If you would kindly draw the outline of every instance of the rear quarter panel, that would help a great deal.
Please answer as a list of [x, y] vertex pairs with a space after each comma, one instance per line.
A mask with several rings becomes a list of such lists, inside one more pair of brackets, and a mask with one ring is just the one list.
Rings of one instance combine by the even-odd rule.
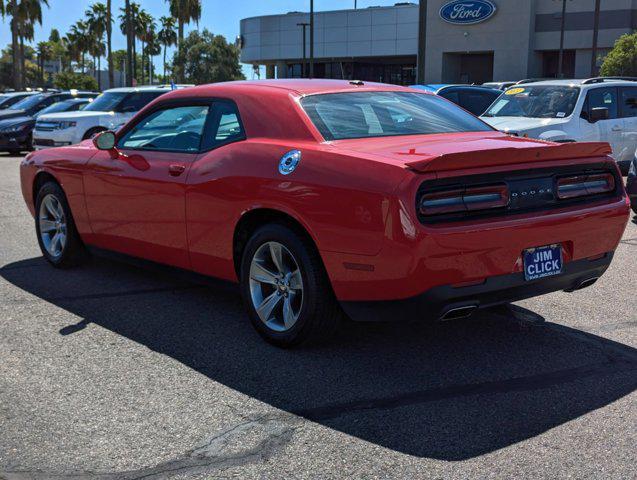
[[[254, 139], [225, 146], [200, 156], [189, 172], [186, 203], [189, 244], [194, 269], [200, 272], [234, 280], [233, 238], [236, 225], [244, 214], [255, 209], [272, 209], [286, 213], [298, 221], [309, 233], [321, 252], [347, 252], [362, 255], [376, 255], [381, 249], [391, 195], [407, 173], [398, 167], [341, 154], [331, 145], [312, 142], [287, 143], [260, 139]], [[283, 175], [278, 172], [279, 161], [284, 154], [293, 149], [302, 151], [302, 158], [294, 173]]]

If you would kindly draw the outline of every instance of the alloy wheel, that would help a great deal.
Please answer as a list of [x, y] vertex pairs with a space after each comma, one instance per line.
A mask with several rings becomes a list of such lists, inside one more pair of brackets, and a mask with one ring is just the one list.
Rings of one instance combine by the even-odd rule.
[[298, 263], [290, 251], [282, 244], [274, 241], [270, 241], [263, 244], [258, 248], [253, 256], [250, 267], [250, 294], [253, 305], [258, 316], [267, 327], [278, 332], [287, 331], [293, 327], [298, 320], [303, 304], [303, 282]]
[[48, 194], [41, 201], [38, 218], [41, 241], [50, 256], [56, 259], [60, 257], [64, 251], [67, 239], [67, 220], [61, 203], [54, 194]]

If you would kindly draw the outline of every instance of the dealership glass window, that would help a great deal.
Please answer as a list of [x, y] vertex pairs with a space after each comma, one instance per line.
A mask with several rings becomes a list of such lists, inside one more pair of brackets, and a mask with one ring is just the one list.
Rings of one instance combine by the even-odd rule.
[[205, 105], [201, 106], [184, 106], [164, 109], [152, 113], [135, 125], [119, 142], [119, 147], [126, 149], [160, 150], [190, 152], [197, 152], [200, 146], [202, 134], [209, 107]]
[[590, 112], [594, 108], [600, 108], [598, 107], [608, 108], [609, 112], [609, 118], [613, 119], [618, 117], [618, 112], [617, 89], [612, 87], [610, 88], [601, 88], [593, 89], [588, 92], [587, 99], [588, 111]]
[[621, 95], [622, 113], [622, 117], [637, 117], [637, 87], [624, 87], [620, 89]]
[[333, 140], [372, 137], [477, 131], [490, 131], [491, 128], [475, 117], [453, 104], [433, 95], [401, 92], [353, 92], [347, 93], [311, 95], [302, 99], [301, 104], [316, 127], [326, 140]]

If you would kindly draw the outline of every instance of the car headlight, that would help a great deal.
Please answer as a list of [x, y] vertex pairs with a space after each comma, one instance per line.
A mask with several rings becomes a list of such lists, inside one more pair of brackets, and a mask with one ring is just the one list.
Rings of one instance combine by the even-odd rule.
[[56, 128], [56, 129], [61, 130], [62, 130], [74, 127], [78, 124], [74, 121], [61, 121], [57, 123]]
[[29, 124], [18, 124], [20, 125], [15, 125], [7, 127], [4, 128], [0, 130], [1, 131], [5, 133], [13, 133], [20, 132], [29, 128]]

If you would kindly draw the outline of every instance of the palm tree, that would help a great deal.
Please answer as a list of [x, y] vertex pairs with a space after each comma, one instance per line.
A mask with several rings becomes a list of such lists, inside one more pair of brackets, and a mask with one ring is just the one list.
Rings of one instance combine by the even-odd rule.
[[[97, 73], [101, 68], [101, 56], [105, 54], [105, 49], [103, 43], [105, 33], [107, 29], [108, 13], [106, 5], [102, 3], [95, 3], [85, 13], [89, 36], [90, 36], [90, 50], [95, 59], [97, 57]], [[101, 91], [101, 75], [96, 73], [98, 83], [98, 87]]]
[[127, 49], [129, 58], [127, 64], [129, 71], [131, 87], [136, 75], [137, 64], [136, 51], [136, 32], [137, 30], [136, 25], [140, 10], [139, 4], [126, 0], [124, 8], [120, 8], [121, 15], [119, 15], [120, 25], [120, 29], [123, 35], [127, 36]]
[[158, 39], [161, 45], [163, 45], [163, 76], [166, 77], [166, 56], [167, 48], [176, 44], [177, 40], [177, 35], [175, 31], [175, 18], [165, 16], [160, 18], [161, 25], [161, 29], [158, 34]]
[[[3, 18], [8, 15], [12, 17], [10, 24], [12, 40], [13, 78], [14, 87], [17, 91], [23, 89], [24, 79], [23, 63], [21, 60], [20, 47], [22, 41], [22, 51], [24, 50], [23, 45], [24, 39], [29, 37], [33, 24], [37, 23], [42, 24], [42, 4], [48, 6], [48, 0], [0, 0], [0, 14]], [[24, 26], [31, 23], [31, 27]]]
[[86, 22], [82, 21], [79, 21], [72, 25], [70, 31], [67, 35], [69, 43], [69, 50], [73, 59], [77, 62], [81, 64], [81, 72], [85, 74], [85, 55], [91, 45], [91, 39], [88, 32], [88, 26]]
[[150, 30], [146, 40], [147, 41], [146, 52], [148, 59], [148, 66], [149, 80], [151, 85], [153, 84], [154, 70], [153, 57], [162, 53], [162, 47], [157, 35], [154, 30]]
[[107, 42], [107, 58], [108, 70], [109, 88], [112, 88], [114, 85], [114, 72], [112, 54], [112, 21], [113, 23], [112, 14], [112, 0], [107, 0], [106, 6], [107, 10], [106, 26]]
[[46, 60], [49, 60], [52, 52], [50, 42], [38, 42], [36, 50], [38, 57], [38, 65], [40, 69], [40, 80], [41, 86], [44, 86], [45, 81], [44, 80], [44, 64]]
[[141, 9], [136, 19], [135, 26], [135, 32], [141, 43], [142, 62], [141, 69], [141, 81], [143, 85], [145, 75], [145, 44], [147, 44], [154, 34], [156, 27], [153, 17], [149, 13], [142, 9]]
[[198, 22], [201, 17], [202, 4], [201, 0], [166, 0], [169, 4], [171, 16], [177, 19], [178, 25], [178, 47], [181, 51], [181, 44], [183, 43], [184, 35], [184, 26], [192, 21]]

